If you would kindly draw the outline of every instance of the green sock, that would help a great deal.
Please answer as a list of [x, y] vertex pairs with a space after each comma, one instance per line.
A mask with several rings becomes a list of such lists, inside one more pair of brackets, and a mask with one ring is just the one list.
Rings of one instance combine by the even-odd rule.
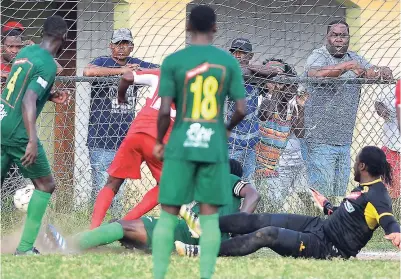
[[152, 242], [153, 269], [154, 278], [159, 279], [164, 278], [168, 267], [171, 253], [173, 249], [174, 243], [174, 235], [175, 229], [178, 223], [178, 219], [176, 215], [170, 214], [162, 210], [160, 216], [153, 233]]
[[41, 225], [42, 219], [45, 213], [48, 204], [52, 194], [41, 191], [35, 189], [33, 193], [30, 201], [28, 206], [27, 215], [23, 231], [20, 242], [17, 248], [18, 251], [25, 252], [31, 250], [38, 235]]
[[219, 227], [219, 216], [217, 213], [212, 215], [200, 215], [200, 225], [202, 230], [202, 234], [200, 238], [200, 247], [201, 251], [200, 260], [200, 274], [202, 279], [210, 278], [214, 272], [216, 262], [221, 242], [221, 233]]
[[93, 230], [80, 233], [73, 238], [77, 241], [79, 249], [84, 250], [102, 245], [108, 244], [121, 239], [124, 237], [124, 232], [123, 228], [121, 224], [117, 222], [112, 222], [114, 223], [106, 224], [100, 226]]

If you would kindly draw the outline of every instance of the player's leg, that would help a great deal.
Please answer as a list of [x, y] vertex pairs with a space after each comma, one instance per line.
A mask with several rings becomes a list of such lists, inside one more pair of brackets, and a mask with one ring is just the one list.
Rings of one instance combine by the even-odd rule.
[[142, 155], [137, 150], [140, 144], [140, 139], [134, 134], [129, 134], [122, 142], [115, 156], [115, 157], [108, 170], [109, 177], [106, 184], [99, 193], [96, 199], [93, 212], [91, 224], [91, 229], [98, 227], [102, 223], [107, 211], [110, 207], [114, 197], [119, 190], [126, 178], [130, 178], [137, 179], [141, 178], [140, 170], [140, 166], [142, 162]]
[[1, 184], [2, 186], [7, 174], [7, 173], [9, 170], [11, 165], [12, 159], [8, 153], [7, 152], [8, 147], [1, 145]]
[[231, 215], [223, 216], [219, 218], [219, 224], [221, 232], [226, 233], [241, 234], [245, 234], [249, 233], [254, 232], [262, 228], [270, 226], [287, 229], [300, 232], [305, 230], [307, 228], [317, 227], [322, 223], [322, 218], [309, 216], [293, 214], [271, 214], [267, 213], [259, 214], [237, 213]]
[[153, 272], [155, 278], [164, 278], [168, 268], [170, 256], [174, 243], [174, 232], [178, 222], [177, 216], [181, 205], [191, 202], [193, 199], [193, 190], [192, 177], [195, 175], [196, 165], [190, 162], [175, 160], [167, 160], [164, 161], [162, 176], [160, 183], [160, 188], [159, 201], [162, 207], [160, 217], [153, 233], [152, 253], [153, 261]]
[[[143, 138], [141, 146], [141, 153], [145, 161], [157, 183], [159, 183], [161, 174], [162, 166], [162, 162], [156, 159], [152, 154], [154, 146], [156, 142], [155, 138], [145, 134], [140, 133], [139, 135]], [[147, 192], [139, 203], [130, 211], [127, 214], [122, 220], [133, 220], [139, 218], [154, 208], [158, 204], [159, 188], [158, 184], [157, 184]]]
[[252, 233], [236, 237], [222, 242], [219, 253], [219, 256], [244, 256], [255, 252], [261, 248], [266, 247], [271, 249], [282, 256], [303, 257], [308, 258], [325, 259], [327, 255], [327, 248], [324, 242], [319, 239], [315, 234], [309, 233], [304, 233], [276, 227], [269, 226], [269, 227], [262, 228]]
[[218, 207], [228, 203], [228, 200], [232, 194], [229, 190], [228, 181], [229, 172], [229, 163], [218, 163], [214, 164], [199, 164], [196, 175], [194, 200], [201, 202], [200, 203], [200, 213], [199, 217], [202, 234], [200, 238], [200, 248], [202, 252], [200, 260], [200, 266], [201, 278], [210, 278], [214, 272], [214, 270], [221, 241], [221, 233], [219, 227], [219, 222]]
[[52, 194], [55, 188], [55, 182], [51, 172], [50, 167], [43, 148], [40, 142], [38, 144], [38, 154], [35, 163], [27, 167], [22, 166], [20, 159], [25, 153], [25, 146], [8, 148], [8, 150], [14, 161], [18, 166], [24, 177], [31, 179], [35, 187], [35, 189], [30, 200], [27, 211], [27, 215], [20, 242], [17, 248], [16, 254], [38, 253], [37, 251], [33, 246], [40, 229], [41, 223]]

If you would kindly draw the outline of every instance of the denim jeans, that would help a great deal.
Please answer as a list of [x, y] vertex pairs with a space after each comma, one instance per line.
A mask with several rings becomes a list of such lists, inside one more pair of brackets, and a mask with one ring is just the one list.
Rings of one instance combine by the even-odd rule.
[[336, 146], [332, 145], [310, 143], [306, 142], [307, 150], [307, 162], [309, 185], [327, 197], [336, 196], [343, 196], [346, 194], [351, 168], [350, 150], [351, 146], [349, 145]]
[[234, 159], [240, 162], [243, 167], [243, 176], [242, 178], [247, 181], [251, 181], [253, 173], [255, 172], [256, 162], [256, 153], [254, 149], [229, 149], [229, 155], [230, 159]]
[[[108, 176], [107, 170], [114, 158], [116, 151], [107, 149], [97, 148], [89, 148], [89, 153], [90, 161], [92, 172], [92, 184], [93, 186], [91, 194], [91, 203], [94, 203], [99, 192], [106, 184]], [[117, 218], [121, 217], [122, 212], [123, 208], [123, 203], [124, 187], [125, 183], [123, 183], [120, 188], [117, 194], [114, 198], [110, 210], [113, 217]]]

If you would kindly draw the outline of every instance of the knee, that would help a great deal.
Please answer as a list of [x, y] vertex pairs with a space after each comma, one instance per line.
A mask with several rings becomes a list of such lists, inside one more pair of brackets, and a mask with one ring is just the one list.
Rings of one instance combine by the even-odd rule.
[[277, 240], [279, 232], [279, 228], [270, 226], [268, 226], [257, 231], [256, 233], [256, 237], [264, 242], [267, 242], [272, 243], [276, 240]]
[[55, 181], [54, 181], [53, 177], [49, 176], [50, 177], [45, 177], [36, 179], [32, 179], [32, 181], [36, 189], [44, 192], [52, 194], [54, 191], [56, 187]]
[[106, 186], [104, 187], [107, 187], [113, 190], [113, 191], [116, 195], [124, 181], [124, 179], [116, 178], [112, 176], [109, 176], [107, 180]]
[[137, 220], [130, 221], [124, 220], [116, 220], [112, 221], [115, 222], [119, 223], [122, 227], [124, 232], [124, 236], [128, 235], [127, 234], [127, 233], [134, 232], [134, 233], [139, 231], [138, 230]]

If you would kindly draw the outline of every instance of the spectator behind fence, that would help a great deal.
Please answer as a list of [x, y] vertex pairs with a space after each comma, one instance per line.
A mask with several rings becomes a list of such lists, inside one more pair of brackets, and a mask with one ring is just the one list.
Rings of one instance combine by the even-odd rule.
[[2, 86], [6, 80], [11, 69], [12, 63], [14, 59], [24, 45], [22, 40], [21, 31], [16, 29], [7, 29], [4, 31], [5, 27], [2, 31], [1, 48], [1, 59], [0, 63], [1, 69], [1, 82]]
[[[345, 195], [351, 169], [350, 163], [350, 151], [361, 89], [361, 84], [347, 84], [308, 82], [307, 91], [311, 94], [305, 105], [305, 140], [308, 155], [307, 163], [310, 185], [326, 196], [341, 196]], [[345, 21], [338, 20], [330, 23], [327, 28], [326, 44], [320, 48], [314, 50], [307, 60], [305, 70], [307, 77], [320, 78], [328, 77], [335, 78], [339, 77], [351, 79], [361, 77], [375, 79], [381, 77], [385, 79], [392, 79], [392, 71], [386, 67], [377, 67], [370, 64], [362, 57], [354, 52], [348, 50], [350, 41], [349, 26]]]
[[397, 118], [398, 126], [400, 133], [401, 131], [401, 103], [400, 105], [401, 97], [401, 80], [398, 80], [397, 84], [396, 85], [395, 96], [396, 102], [395, 102]]
[[375, 108], [378, 115], [384, 119], [383, 130], [383, 145], [382, 149], [386, 155], [387, 160], [392, 168], [392, 181], [391, 185], [387, 185], [390, 197], [394, 199], [400, 197], [400, 191], [401, 183], [400, 178], [401, 142], [401, 138], [397, 122], [396, 109], [394, 105], [395, 101], [395, 86], [383, 85], [378, 87], [381, 91], [375, 103]]
[[[91, 90], [90, 116], [89, 121], [87, 146], [88, 145], [92, 175], [93, 190], [91, 195], [92, 203], [106, 181], [107, 175], [106, 171], [113, 159], [116, 152], [127, 132], [134, 117], [136, 101], [136, 87], [130, 87], [127, 91], [127, 104], [119, 104], [117, 98], [117, 82], [106, 80], [92, 83]], [[129, 29], [123, 28], [114, 31], [110, 43], [111, 56], [102, 56], [95, 59], [84, 69], [84, 76], [95, 77], [103, 77], [120, 75], [140, 68], [154, 68], [158, 66], [129, 56], [134, 47], [132, 34]], [[123, 189], [120, 190], [113, 202], [112, 209], [112, 215], [121, 213], [121, 203], [120, 201], [123, 194]]]
[[[246, 83], [245, 89], [246, 88], [247, 114], [243, 121], [232, 130], [229, 140], [229, 154], [230, 158], [237, 160], [243, 165], [243, 177], [246, 181], [250, 181], [251, 177], [255, 170], [255, 165], [256, 157], [254, 148], [258, 140], [258, 123], [257, 112], [259, 91], [257, 87]], [[230, 51], [239, 62], [243, 70], [248, 68], [250, 61], [253, 56], [251, 43], [248, 39], [238, 38], [231, 43]], [[228, 117], [230, 118], [234, 110], [234, 102], [230, 101], [228, 104]]]
[[[255, 182], [262, 194], [268, 192], [268, 200], [269, 210], [275, 211], [282, 207], [284, 200], [288, 194], [291, 185], [287, 185], [288, 179], [280, 181], [278, 169], [279, 164], [279, 159], [286, 147], [293, 126], [298, 122], [294, 116], [294, 110], [297, 110], [297, 84], [289, 82], [283, 83], [268, 81], [265, 86], [268, 91], [268, 97], [263, 100], [259, 110], [259, 118], [261, 122], [259, 126], [260, 136], [260, 140], [256, 146], [256, 163]], [[283, 75], [291, 77], [296, 77], [296, 72], [291, 66], [279, 59], [271, 59], [264, 62], [266, 68], [269, 68], [274, 75]]]

